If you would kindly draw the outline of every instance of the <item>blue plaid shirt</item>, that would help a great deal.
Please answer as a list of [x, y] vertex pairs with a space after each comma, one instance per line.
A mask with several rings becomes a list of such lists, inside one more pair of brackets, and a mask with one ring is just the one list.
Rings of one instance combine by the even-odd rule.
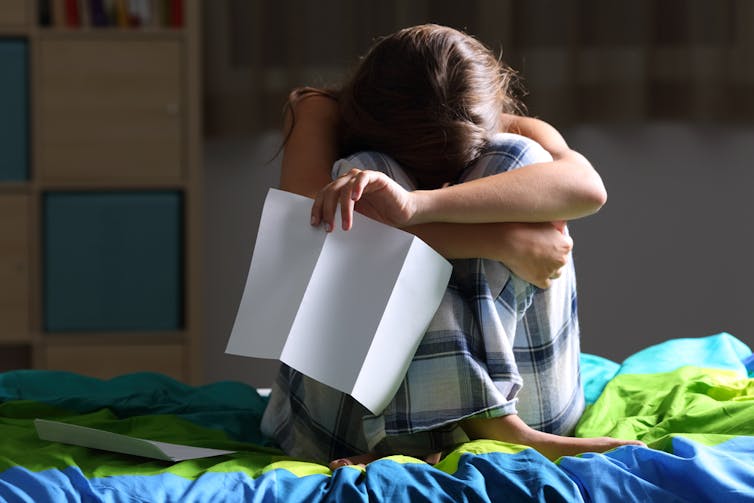
[[[421, 456], [449, 448], [468, 439], [457, 423], [463, 419], [517, 414], [530, 426], [539, 430], [559, 434], [570, 433], [583, 412], [584, 400], [579, 375], [579, 337], [575, 271], [571, 259], [560, 278], [544, 291], [514, 276], [503, 263], [486, 259], [453, 260], [453, 274], [440, 306], [431, 323], [394, 398], [380, 415], [375, 416], [349, 396], [319, 383], [282, 364], [262, 424], [263, 431], [274, 439], [288, 454], [324, 462], [338, 458], [371, 451]], [[549, 154], [532, 140], [508, 132], [495, 137], [486, 153], [463, 173], [459, 182], [480, 178], [538, 162], [551, 160]], [[383, 171], [409, 190], [413, 189], [409, 178], [394, 160], [378, 152], [362, 152], [336, 163], [333, 169], [333, 179], [354, 167]]]

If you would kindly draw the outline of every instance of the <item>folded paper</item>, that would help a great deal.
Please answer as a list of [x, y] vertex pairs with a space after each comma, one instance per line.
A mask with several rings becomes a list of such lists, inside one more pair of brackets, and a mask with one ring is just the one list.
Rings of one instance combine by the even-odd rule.
[[416, 236], [355, 213], [352, 229], [344, 231], [338, 227], [330, 233], [310, 225], [311, 199], [271, 188], [265, 202], [246, 284], [226, 351], [231, 354], [279, 360], [308, 376], [352, 396], [373, 413], [379, 414], [395, 394], [420, 341], [440, 303], [451, 274], [451, 264]]
[[55, 421], [42, 419], [35, 419], [34, 424], [40, 439], [103, 450], [173, 462], [230, 454], [236, 451], [232, 451], [205, 448], [148, 440], [110, 432], [103, 430]]

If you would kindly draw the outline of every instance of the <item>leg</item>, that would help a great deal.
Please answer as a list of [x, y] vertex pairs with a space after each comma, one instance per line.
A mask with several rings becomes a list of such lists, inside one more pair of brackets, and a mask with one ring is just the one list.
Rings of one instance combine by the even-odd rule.
[[[383, 172], [398, 183], [405, 189], [410, 191], [415, 190], [415, 185], [411, 178], [397, 162], [383, 153], [372, 151], [363, 151], [354, 154], [345, 159], [338, 160], [334, 165], [331, 173], [333, 180], [353, 168], [373, 170]], [[330, 469], [334, 470], [342, 466], [357, 465], [363, 466], [388, 455], [397, 454], [392, 452], [373, 451], [362, 454], [336, 459], [329, 463]], [[421, 457], [429, 464], [436, 464], [440, 458], [440, 452]]]
[[[583, 392], [579, 378], [579, 331], [577, 313], [575, 270], [571, 261], [561, 277], [547, 290], [538, 289], [513, 276], [501, 291], [496, 300], [496, 305], [501, 321], [514, 332], [513, 347], [517, 369], [523, 385], [518, 394], [518, 413], [499, 417], [468, 419], [461, 426], [470, 438], [489, 438], [532, 446], [551, 459], [588, 451], [602, 451], [628, 443], [635, 443], [605, 438], [581, 439], [563, 436], [571, 431], [583, 412]], [[464, 173], [462, 181], [493, 175], [529, 164], [551, 160], [551, 156], [533, 141], [517, 135], [501, 134], [494, 138], [488, 151]], [[504, 265], [499, 264], [485, 264], [488, 271]], [[493, 284], [495, 277], [490, 277], [487, 281]]]
[[563, 456], [572, 456], [587, 452], [604, 452], [623, 445], [646, 445], [639, 441], [633, 440], [623, 440], [607, 437], [585, 438], [577, 438], [552, 434], [539, 431], [532, 428], [515, 414], [495, 418], [485, 419], [468, 419], [461, 424], [470, 439], [489, 439], [529, 446], [535, 449], [549, 459], [554, 461]]

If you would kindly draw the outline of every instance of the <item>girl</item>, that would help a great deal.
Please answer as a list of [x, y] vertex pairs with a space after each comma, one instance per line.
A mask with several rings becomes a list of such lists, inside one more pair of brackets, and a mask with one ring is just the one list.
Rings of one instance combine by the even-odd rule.
[[575, 279], [570, 253], [572, 245], [563, 221], [595, 213], [607, 199], [601, 179], [584, 157], [569, 149], [560, 134], [546, 123], [517, 115], [518, 107], [510, 92], [513, 75], [484, 45], [462, 32], [434, 24], [405, 29], [378, 41], [367, 53], [351, 79], [340, 90], [299, 89], [290, 95], [280, 188], [314, 198], [310, 223], [332, 231], [336, 207], [340, 205], [343, 230], [351, 228], [353, 210], [417, 235], [454, 263], [453, 275], [442, 302], [393, 401], [380, 416], [372, 415], [353, 399], [282, 365], [261, 424], [264, 432], [276, 440], [288, 454], [330, 463], [331, 468], [356, 463], [366, 463], [388, 454], [406, 454], [437, 462], [440, 452], [470, 439], [488, 438], [531, 446], [551, 459], [588, 451], [601, 451], [632, 442], [606, 438], [568, 438], [585, 406], [578, 370], [579, 347]]

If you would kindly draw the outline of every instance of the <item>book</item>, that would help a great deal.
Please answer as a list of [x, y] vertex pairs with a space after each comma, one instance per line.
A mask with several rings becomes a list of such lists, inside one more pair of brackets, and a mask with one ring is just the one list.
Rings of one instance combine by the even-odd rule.
[[81, 23], [80, 17], [79, 10], [78, 0], [65, 0], [65, 14], [66, 26], [71, 27], [79, 27]]
[[452, 269], [450, 263], [416, 236], [355, 213], [352, 230], [347, 231], [337, 228], [330, 233], [310, 225], [311, 199], [271, 188], [265, 201], [246, 283], [226, 350], [230, 354], [279, 360], [308, 376], [352, 396], [375, 414], [379, 414], [394, 396], [444, 294]]
[[202, 448], [184, 445], [143, 439], [126, 435], [109, 432], [104, 430], [87, 427], [56, 421], [41, 419], [34, 419], [35, 428], [40, 439], [50, 441], [149, 458], [174, 462], [230, 454], [237, 451]]
[[92, 27], [104, 27], [108, 25], [108, 15], [106, 7], [104, 0], [90, 0], [90, 14], [89, 19]]
[[46, 27], [50, 27], [53, 23], [52, 0], [39, 0], [38, 5], [38, 22], [39, 26]]
[[170, 0], [170, 11], [169, 26], [176, 28], [182, 27], [184, 22], [183, 0]]

